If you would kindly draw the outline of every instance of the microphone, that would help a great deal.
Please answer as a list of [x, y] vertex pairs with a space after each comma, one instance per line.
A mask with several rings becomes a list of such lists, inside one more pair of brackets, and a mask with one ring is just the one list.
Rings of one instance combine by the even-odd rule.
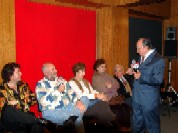
[[139, 67], [139, 62], [135, 62], [137, 61], [134, 59], [132, 61], [131, 67], [136, 73]]

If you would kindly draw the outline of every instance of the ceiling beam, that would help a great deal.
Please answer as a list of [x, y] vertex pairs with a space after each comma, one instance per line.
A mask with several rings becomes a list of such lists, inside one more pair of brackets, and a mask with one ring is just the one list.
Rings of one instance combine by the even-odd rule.
[[94, 9], [105, 7], [114, 7], [112, 6], [116, 7], [120, 6], [129, 7], [135, 7], [141, 5], [148, 5], [156, 3], [159, 3], [164, 1], [166, 0], [29, 0], [27, 1], [35, 2], [46, 3], [56, 5], [69, 6], [85, 8], [85, 7], [88, 8], [96, 8]]
[[110, 6], [121, 6], [133, 3], [136, 3], [140, 1], [141, 0], [87, 0], [94, 3], [97, 3]]

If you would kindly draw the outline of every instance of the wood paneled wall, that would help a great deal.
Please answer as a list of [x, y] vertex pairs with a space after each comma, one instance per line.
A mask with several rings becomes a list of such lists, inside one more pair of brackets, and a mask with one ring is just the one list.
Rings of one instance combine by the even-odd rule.
[[[107, 62], [108, 70], [109, 74], [113, 74], [113, 68], [115, 64], [119, 63], [123, 65], [125, 69], [127, 69], [129, 56], [128, 49], [129, 42], [128, 38], [129, 32], [129, 8], [125, 7], [107, 7], [98, 9], [91, 8], [97, 11], [97, 23], [96, 21], [97, 27], [97, 58], [105, 58]], [[0, 56], [0, 71], [4, 64], [8, 62], [15, 61], [16, 59], [16, 55], [15, 50], [16, 52], [15, 41], [15, 30], [14, 1], [16, 0], [0, 0]], [[132, 10], [138, 11], [146, 14], [150, 14], [164, 18], [164, 38], [165, 40], [166, 28], [168, 26], [178, 26], [178, 0], [167, 0], [162, 3], [156, 3], [152, 5], [148, 5], [144, 6], [143, 5], [132, 8]], [[172, 79], [171, 81], [174, 88], [178, 91], [178, 59], [174, 59], [172, 62]], [[167, 83], [167, 69], [166, 67], [165, 76], [165, 80]], [[85, 6], [79, 6], [79, 8], [85, 8]], [[49, 0], [44, 0], [49, 4]], [[171, 2], [171, 11], [169, 11]], [[70, 6], [77, 7], [71, 4]], [[178, 39], [178, 33], [177, 36]], [[170, 15], [171, 12], [171, 17]], [[168, 62], [167, 65], [168, 67]], [[1, 82], [1, 77], [0, 80]]]
[[[6, 63], [15, 61], [16, 60], [15, 45], [15, 18], [14, 13], [15, 15], [14, 6], [14, 0], [0, 0], [0, 70], [1, 72], [2, 68]], [[1, 77], [0, 79], [0, 83], [2, 81]]]
[[107, 69], [110, 74], [113, 74], [113, 69], [116, 64], [121, 64], [125, 67], [123, 68], [128, 68], [128, 62], [129, 56], [128, 49], [129, 39], [128, 41], [129, 21], [129, 17], [128, 10], [124, 8], [114, 8], [110, 7], [112, 8], [104, 8], [97, 10], [97, 58], [102, 58], [106, 59], [107, 65]]

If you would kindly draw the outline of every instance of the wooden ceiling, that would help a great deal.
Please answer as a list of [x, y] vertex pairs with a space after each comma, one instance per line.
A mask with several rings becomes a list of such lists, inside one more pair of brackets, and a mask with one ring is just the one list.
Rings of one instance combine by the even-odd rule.
[[99, 7], [112, 6], [116, 6], [125, 5], [127, 4], [139, 2], [141, 0], [55, 0], [56, 2], [67, 3], [72, 3], [76, 5], [76, 4], [81, 5], [83, 5], [93, 7]]
[[67, 3], [71, 3], [80, 5], [93, 6], [99, 7], [106, 6], [129, 6], [134, 5], [132, 6], [142, 5], [146, 5], [154, 3], [156, 3], [161, 2], [166, 0], [55, 0], [56, 2]]
[[69, 5], [85, 7], [98, 8], [114, 6], [116, 7], [119, 6], [124, 6], [129, 7], [141, 5], [148, 5], [153, 3], [157, 3], [165, 1], [166, 0], [30, 0], [28, 1], [37, 2], [46, 3], [58, 5], [62, 4], [63, 5]]

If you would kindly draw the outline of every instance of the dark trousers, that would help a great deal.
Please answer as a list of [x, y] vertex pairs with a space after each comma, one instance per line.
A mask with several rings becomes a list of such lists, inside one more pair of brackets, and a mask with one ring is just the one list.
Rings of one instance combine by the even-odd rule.
[[34, 116], [30, 114], [28, 114], [20, 110], [19, 110], [12, 106], [6, 105], [5, 105], [2, 111], [1, 118], [1, 123], [3, 127], [4, 127], [6, 131], [14, 132], [23, 131], [26, 133], [43, 133], [44, 130], [42, 125], [40, 123], [38, 119]]
[[149, 108], [145, 106], [139, 104], [133, 101], [132, 105], [133, 111], [133, 133], [145, 133], [146, 128], [148, 132], [149, 133], [160, 133], [160, 121], [159, 110], [159, 106], [155, 107], [149, 107]]
[[114, 105], [112, 105], [110, 106], [112, 111], [115, 113], [118, 119], [117, 119], [120, 125], [121, 126], [126, 127], [130, 127], [130, 116], [131, 110], [130, 106], [125, 103], [121, 103], [123, 104], [118, 105], [120, 104]]
[[4, 133], [5, 132], [5, 128], [1, 121], [0, 122], [0, 133]]
[[93, 105], [87, 109], [87, 110], [84, 114], [84, 116], [96, 116], [98, 117], [100, 122], [106, 124], [104, 123], [108, 123], [110, 121], [114, 120], [115, 118], [114, 114], [110, 108], [109, 104], [107, 102], [98, 100], [96, 102], [92, 101], [92, 103]]

